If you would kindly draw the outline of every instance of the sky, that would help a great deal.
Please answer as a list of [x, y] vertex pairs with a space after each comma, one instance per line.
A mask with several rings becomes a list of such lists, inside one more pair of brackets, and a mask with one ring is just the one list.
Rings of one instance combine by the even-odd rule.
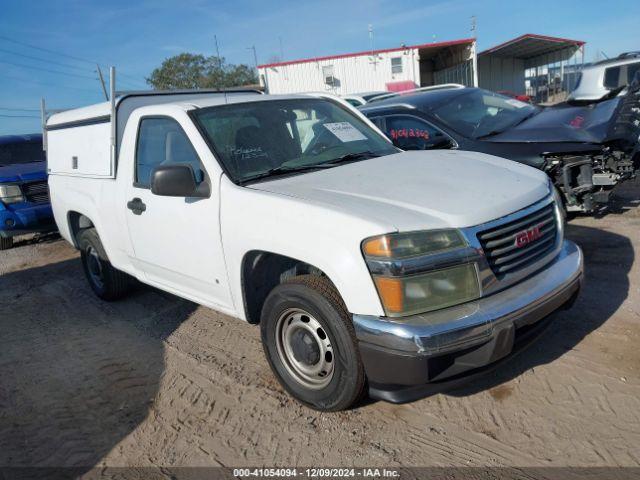
[[251, 47], [255, 46], [259, 64], [278, 59], [284, 60], [369, 50], [368, 24], [373, 26], [375, 49], [471, 37], [471, 17], [476, 15], [478, 44], [480, 51], [525, 33], [555, 36], [587, 41], [585, 61], [591, 61], [604, 54], [611, 57], [628, 50], [640, 50], [640, 0], [614, 0], [603, 4], [602, 0], [563, 1], [551, 0], [506, 1], [490, 0], [394, 0], [325, 0], [321, 1], [255, 0], [212, 1], [204, 0], [0, 0], [0, 135], [39, 132], [38, 108], [42, 96], [50, 108], [58, 109], [82, 106], [105, 101], [94, 64], [117, 66], [118, 90], [147, 88], [145, 77], [166, 58], [182, 52], [215, 54], [214, 34], [218, 40], [221, 55], [229, 62], [255, 65]]

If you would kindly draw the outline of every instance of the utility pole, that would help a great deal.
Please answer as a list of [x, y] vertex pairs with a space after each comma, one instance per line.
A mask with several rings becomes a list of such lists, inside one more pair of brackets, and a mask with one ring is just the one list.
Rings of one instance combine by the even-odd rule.
[[102, 88], [105, 98], [105, 100], [109, 101], [109, 97], [107, 91], [103, 75], [99, 64], [96, 64], [97, 68], [97, 72], [99, 76], [99, 80], [101, 84]]
[[247, 47], [248, 50], [252, 50], [253, 52], [255, 66], [257, 74], [259, 74], [258, 69], [258, 61], [257, 56], [256, 49], [255, 45], [251, 45], [253, 46]]
[[[223, 74], [222, 67], [222, 60], [220, 54], [217, 38], [217, 35], [214, 35], [214, 38], [216, 50], [216, 54], [218, 59], [218, 63], [220, 78], [222, 79]], [[226, 87], [224, 91], [225, 105], [228, 101], [226, 90]], [[221, 90], [220, 85], [218, 82], [218, 90]]]
[[478, 73], [477, 48], [477, 20], [475, 14], [471, 18], [471, 32], [473, 40], [472, 49], [472, 57], [473, 79], [473, 86], [477, 88], [479, 86]]

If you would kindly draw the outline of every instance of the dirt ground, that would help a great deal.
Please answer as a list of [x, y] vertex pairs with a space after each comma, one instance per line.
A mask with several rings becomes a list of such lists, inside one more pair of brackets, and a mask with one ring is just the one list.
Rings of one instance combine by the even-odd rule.
[[0, 255], [0, 466], [248, 466], [504, 466], [639, 466], [640, 456], [640, 263], [634, 259], [640, 248], [640, 181], [620, 188], [613, 210], [596, 218], [572, 219], [567, 234], [582, 246], [586, 259], [586, 285], [573, 309], [555, 313], [553, 326], [529, 349], [487, 377], [459, 389], [401, 406], [372, 401], [344, 413], [322, 414], [300, 406], [283, 392], [269, 370], [262, 352], [258, 328], [150, 288], [142, 288], [122, 302], [104, 303], [95, 298], [84, 280], [77, 253], [59, 238], [23, 243]]

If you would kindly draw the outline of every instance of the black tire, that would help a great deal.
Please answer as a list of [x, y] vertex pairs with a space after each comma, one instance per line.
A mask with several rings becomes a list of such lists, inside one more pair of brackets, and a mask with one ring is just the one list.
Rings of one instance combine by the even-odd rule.
[[3, 250], [7, 250], [13, 247], [13, 237], [0, 237], [0, 251]]
[[85, 275], [90, 286], [96, 295], [103, 300], [110, 301], [116, 300], [123, 297], [130, 291], [133, 284], [133, 279], [125, 273], [114, 268], [109, 261], [95, 228], [88, 228], [78, 232], [77, 239], [78, 244], [81, 254], [81, 259]]
[[[327, 278], [316, 275], [302, 275], [291, 279], [275, 287], [268, 296], [263, 307], [261, 317], [261, 334], [264, 351], [272, 370], [286, 391], [303, 404], [320, 411], [337, 411], [347, 409], [360, 400], [364, 392], [366, 379], [358, 348], [354, 329], [346, 307], [335, 287]], [[291, 368], [286, 366], [286, 356], [279, 352], [278, 342], [280, 319], [293, 309], [307, 312], [311, 315], [313, 321], [319, 323], [326, 334], [332, 349], [331, 362], [331, 378], [324, 387], [308, 388], [297, 379]]]

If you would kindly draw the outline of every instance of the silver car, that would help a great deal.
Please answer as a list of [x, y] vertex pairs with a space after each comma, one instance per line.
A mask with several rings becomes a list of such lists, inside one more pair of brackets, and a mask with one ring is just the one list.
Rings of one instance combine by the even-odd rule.
[[583, 69], [580, 74], [575, 89], [569, 94], [569, 100], [578, 101], [595, 101], [600, 99], [618, 89], [622, 90], [633, 81], [634, 77], [640, 72], [640, 52], [627, 52], [613, 59], [608, 59], [594, 64]]

